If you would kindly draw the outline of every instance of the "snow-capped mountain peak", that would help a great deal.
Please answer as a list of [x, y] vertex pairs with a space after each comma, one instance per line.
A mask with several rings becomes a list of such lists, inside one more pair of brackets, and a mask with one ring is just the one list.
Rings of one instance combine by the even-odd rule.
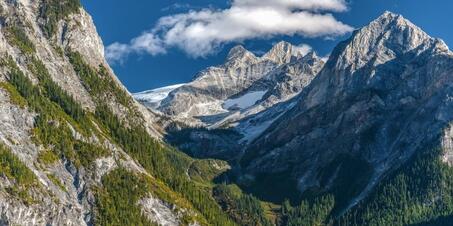
[[[287, 42], [281, 41], [274, 46], [264, 55], [259, 58], [239, 44], [230, 50], [225, 64], [208, 68], [202, 71], [189, 83], [157, 89], [135, 94], [135, 98], [147, 107], [171, 116], [175, 119], [191, 125], [200, 125], [215, 128], [234, 125], [241, 134], [241, 130], [254, 131], [254, 136], [249, 136], [243, 141], [249, 141], [249, 138], [255, 137], [266, 128], [274, 120], [285, 111], [291, 108], [293, 103], [283, 104], [273, 107], [294, 97], [305, 88], [322, 68], [324, 63], [313, 51], [306, 53], [310, 48], [306, 46], [295, 46]], [[260, 125], [245, 119], [255, 117], [254, 122], [263, 121]], [[263, 113], [270, 108], [274, 108], [268, 113]]]
[[[298, 88], [291, 88], [293, 84], [297, 87], [301, 87], [301, 82], [291, 83], [291, 80], [300, 81], [299, 76], [303, 77], [307, 74], [302, 73], [298, 74], [293, 72], [299, 72], [291, 67], [283, 67], [288, 64], [300, 62], [302, 64], [315, 63], [319, 61], [313, 60], [310, 62], [307, 60], [316, 58], [316, 54], [312, 53], [304, 61], [301, 52], [300, 47], [296, 47], [287, 42], [280, 42], [273, 47], [268, 53], [261, 57], [256, 56], [242, 46], [239, 45], [231, 49], [227, 57], [225, 64], [217, 66], [210, 67], [200, 72], [193, 81], [177, 88], [170, 93], [166, 98], [157, 102], [157, 104], [151, 104], [152, 101], [141, 99], [142, 103], [157, 110], [170, 115], [178, 117], [188, 118], [210, 115], [222, 114], [229, 112], [228, 107], [225, 110], [224, 103], [227, 99], [234, 99], [248, 92], [267, 90], [274, 90], [274, 87], [267, 86], [277, 86], [277, 77], [268, 75], [275, 74], [285, 74], [283, 70], [293, 70], [288, 72], [290, 78], [285, 86], [285, 90], [290, 90], [290, 97], [301, 90]], [[269, 102], [273, 104], [279, 102], [280, 98]], [[267, 84], [265, 88], [261, 87], [255, 87], [256, 84], [261, 85]], [[314, 75], [312, 71], [308, 77], [312, 78]], [[288, 99], [285, 95], [280, 97], [284, 99]], [[257, 89], [248, 90], [253, 86]], [[308, 79], [301, 79], [304, 81]]]

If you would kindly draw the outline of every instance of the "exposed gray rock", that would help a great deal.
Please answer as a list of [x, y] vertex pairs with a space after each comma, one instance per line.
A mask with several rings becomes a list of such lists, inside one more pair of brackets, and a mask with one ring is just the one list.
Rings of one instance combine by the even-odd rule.
[[262, 57], [258, 57], [241, 46], [234, 47], [229, 53], [225, 64], [218, 66], [209, 68], [199, 73], [193, 81], [173, 90], [160, 104], [157, 109], [164, 113], [181, 118], [191, 118], [197, 116], [206, 116], [224, 113], [229, 111], [222, 106], [225, 100], [239, 95], [248, 89], [259, 80], [263, 79], [271, 72], [281, 66], [289, 63], [300, 55], [296, 48], [290, 44], [285, 42], [280, 42], [273, 47], [269, 52]]
[[[22, 109], [15, 105], [11, 104], [8, 94], [0, 88], [0, 142], [8, 146], [15, 155], [35, 173], [39, 181], [50, 193], [47, 193], [42, 190], [34, 191], [35, 199], [39, 200], [39, 203], [27, 206], [7, 193], [0, 189], [0, 218], [5, 221], [10, 225], [85, 225], [82, 212], [84, 208], [77, 202], [77, 192], [72, 186], [72, 177], [66, 170], [62, 163], [59, 163], [47, 172], [38, 167], [35, 161], [41, 148], [36, 146], [31, 139], [30, 131], [33, 127], [34, 121], [34, 114], [30, 113], [27, 109]], [[67, 185], [68, 192], [64, 192], [50, 181], [47, 174], [56, 172], [55, 176], [63, 181], [67, 181]], [[9, 183], [7, 178], [0, 177], [1, 189]], [[56, 196], [54, 199], [50, 194]]]
[[[136, 99], [153, 111], [160, 111], [170, 119], [161, 121], [162, 127], [166, 129], [169, 137], [168, 141], [175, 142], [174, 136], [179, 137], [177, 142], [173, 143], [190, 154], [199, 157], [214, 157], [224, 159], [236, 158], [242, 150], [242, 143], [248, 143], [259, 135], [286, 111], [293, 107], [295, 100], [291, 100], [306, 87], [324, 66], [324, 62], [313, 52], [307, 53], [304, 57], [296, 47], [286, 42], [279, 42], [270, 51], [261, 57], [256, 56], [242, 46], [237, 46], [231, 49], [224, 65], [209, 68], [201, 72], [192, 82], [139, 93], [134, 95]], [[210, 130], [193, 129], [191, 132], [183, 128], [204, 126]], [[221, 131], [226, 128], [232, 129], [236, 132]], [[179, 142], [185, 138], [184, 144]], [[181, 138], [181, 134], [186, 136]]]
[[180, 224], [178, 218], [179, 217], [174, 214], [172, 209], [169, 205], [162, 202], [161, 200], [150, 197], [140, 200], [138, 204], [143, 207], [142, 208], [143, 214], [148, 217], [148, 219], [152, 222], [156, 223], [161, 226], [179, 226]]
[[[26, 206], [21, 198], [6, 191], [14, 182], [5, 177], [0, 175], [0, 225], [92, 225], [96, 199], [92, 188], [103, 186], [100, 178], [119, 166], [135, 173], [151, 176], [116, 144], [112, 143], [111, 139], [98, 134], [87, 137], [79, 132], [68, 123], [74, 139], [104, 147], [108, 151], [107, 155], [95, 161], [92, 167], [86, 168], [78, 166], [66, 159], [60, 159], [54, 163], [47, 165], [38, 161], [38, 155], [47, 150], [34, 139], [33, 131], [35, 120], [37, 115], [30, 109], [13, 104], [12, 97], [6, 89], [0, 87], [0, 143], [8, 148], [25, 165], [36, 175], [38, 186], [31, 188], [28, 192], [36, 202]], [[95, 100], [85, 88], [69, 61], [58, 49], [69, 48], [80, 52], [84, 60], [96, 68], [100, 65], [104, 66], [118, 86], [127, 91], [114, 74], [104, 59], [104, 51], [102, 42], [97, 33], [91, 17], [83, 9], [63, 20], [58, 22], [57, 34], [49, 39], [43, 34], [39, 25], [42, 21], [38, 17], [40, 7], [43, 1], [30, 0], [4, 1], [0, 2], [2, 10], [1, 23], [8, 23], [17, 22], [24, 25], [24, 31], [37, 50], [33, 57], [41, 61], [49, 72], [51, 79], [83, 106], [87, 111], [94, 112], [95, 108]], [[149, 134], [157, 138], [161, 137], [161, 130], [155, 123], [155, 114], [136, 102], [131, 100], [129, 108], [122, 105], [112, 98], [106, 102], [119, 117], [144, 125], [148, 130]], [[0, 33], [0, 57], [10, 56], [17, 65], [34, 84], [38, 83], [37, 76], [27, 67], [28, 59], [18, 48], [9, 43], [2, 29]], [[158, 208], [156, 214], [167, 215], [166, 221], [175, 222], [184, 215], [171, 214], [167, 211], [161, 214]], [[1, 66], [0, 71], [0, 82], [6, 82], [9, 73], [7, 67]]]
[[[298, 188], [302, 192], [309, 188], [327, 192], [333, 184], [327, 181], [337, 180], [335, 170], [329, 170], [345, 158], [364, 168], [353, 177], [362, 176], [365, 183], [356, 187], [360, 192], [356, 194], [350, 205], [365, 197], [384, 175], [404, 164], [415, 152], [432, 148], [436, 146], [443, 147], [445, 152], [450, 153], [451, 134], [449, 127], [453, 118], [453, 105], [451, 99], [453, 88], [453, 55], [443, 41], [432, 38], [413, 24], [401, 16], [387, 12], [369, 25], [355, 32], [351, 38], [341, 43], [336, 47], [325, 66], [308, 87], [304, 89], [298, 97], [297, 105], [278, 119], [272, 126], [248, 147], [241, 162], [244, 172], [251, 174], [289, 172], [298, 182]], [[449, 153], [444, 160], [450, 161]], [[372, 169], [369, 174], [365, 174], [368, 168]]]

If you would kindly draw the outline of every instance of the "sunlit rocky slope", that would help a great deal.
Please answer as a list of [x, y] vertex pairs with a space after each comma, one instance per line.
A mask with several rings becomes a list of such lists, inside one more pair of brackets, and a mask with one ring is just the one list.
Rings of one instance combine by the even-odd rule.
[[104, 59], [104, 47], [90, 17], [81, 6], [79, 0], [28, 0], [8, 1], [0, 1], [0, 225], [186, 225], [233, 224], [203, 188], [210, 185], [207, 179], [229, 168], [223, 161], [194, 160], [161, 143], [162, 130], [155, 122], [155, 115], [136, 102], [117, 79]]

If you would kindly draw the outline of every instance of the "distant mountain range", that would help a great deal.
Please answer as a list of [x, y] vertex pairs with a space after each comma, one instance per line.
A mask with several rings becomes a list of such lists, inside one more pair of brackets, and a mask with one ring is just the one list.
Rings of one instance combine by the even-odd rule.
[[[151, 109], [162, 113], [190, 125], [198, 125], [210, 128], [216, 128], [235, 127], [244, 137], [243, 141], [247, 142], [261, 133], [280, 115], [294, 105], [291, 100], [302, 91], [322, 68], [324, 64], [323, 60], [313, 52], [302, 55], [298, 48], [286, 42], [280, 42], [260, 58], [238, 45], [232, 49], [223, 65], [208, 68], [198, 74], [192, 82], [185, 84], [166, 87], [134, 94], [135, 99]], [[288, 103], [280, 104], [287, 101]]]

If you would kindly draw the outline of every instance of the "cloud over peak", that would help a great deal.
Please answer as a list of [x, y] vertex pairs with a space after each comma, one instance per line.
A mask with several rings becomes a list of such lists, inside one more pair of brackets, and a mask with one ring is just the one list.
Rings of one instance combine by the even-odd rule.
[[344, 0], [233, 0], [229, 8], [225, 9], [215, 9], [209, 8], [196, 11], [192, 10], [186, 13], [167, 16], [161, 18], [153, 29], [142, 34], [127, 44], [114, 43], [106, 48], [106, 56], [110, 62], [116, 62], [133, 53], [157, 55], [165, 53], [167, 48], [180, 48], [192, 57], [203, 57], [216, 52], [223, 44], [259, 38], [264, 39], [279, 35], [298, 35], [306, 37], [329, 37], [341, 35], [353, 31], [351, 27], [337, 20], [330, 12], [341, 12], [347, 10], [347, 6]]
[[317, 11], [321, 10], [332, 11], [338, 11], [338, 12], [347, 10], [347, 6], [343, 0], [236, 0], [234, 2], [236, 6], [243, 7], [257, 7], [290, 8], [296, 8], [302, 10]]

